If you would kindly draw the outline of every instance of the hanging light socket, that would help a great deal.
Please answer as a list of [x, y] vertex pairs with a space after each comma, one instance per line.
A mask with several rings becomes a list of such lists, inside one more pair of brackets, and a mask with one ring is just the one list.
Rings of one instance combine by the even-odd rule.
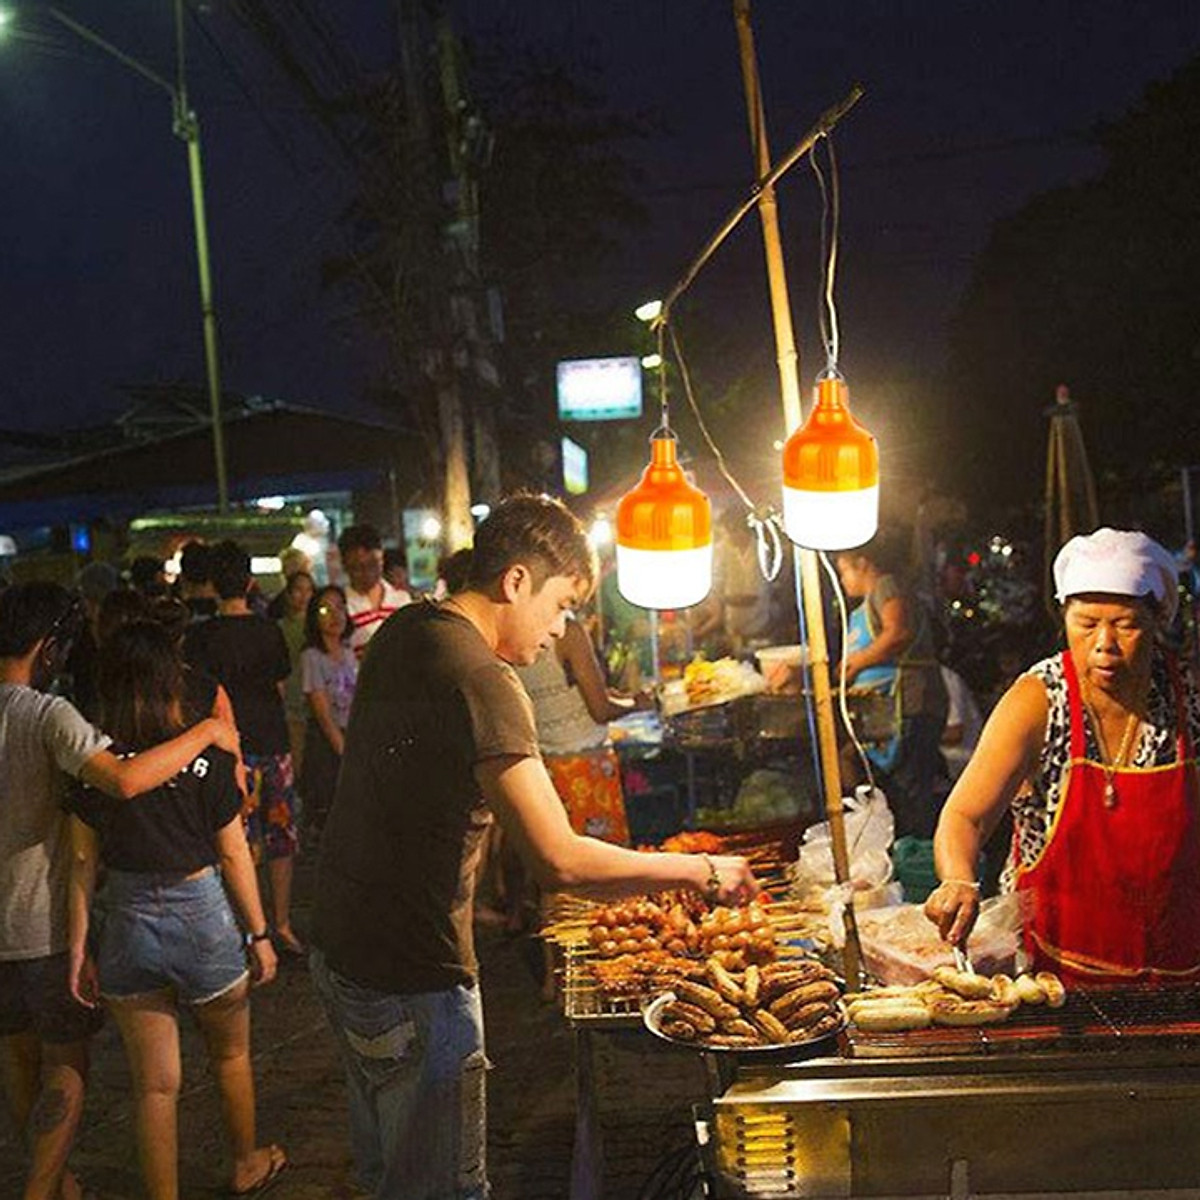
[[652, 609], [688, 608], [703, 599], [711, 590], [713, 553], [711, 505], [706, 495], [689, 482], [677, 460], [677, 443], [674, 433], [664, 423], [651, 438], [651, 459], [636, 487], [622, 497], [616, 512], [616, 561], [618, 590], [629, 603]]
[[878, 528], [879, 476], [878, 448], [874, 438], [849, 412], [847, 386], [840, 375], [831, 370], [817, 380], [815, 403], [805, 423], [790, 436], [783, 449], [783, 510], [785, 531], [791, 540], [804, 548], [820, 550], [850, 549], [868, 542]]

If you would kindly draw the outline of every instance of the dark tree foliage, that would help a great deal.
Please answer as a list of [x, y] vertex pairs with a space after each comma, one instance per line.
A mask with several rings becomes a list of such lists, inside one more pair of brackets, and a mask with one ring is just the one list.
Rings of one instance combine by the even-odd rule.
[[[645, 115], [618, 111], [582, 67], [570, 68], [518, 47], [474, 46], [473, 87], [494, 137], [494, 150], [481, 183], [481, 263], [486, 276], [501, 286], [506, 340], [500, 349], [509, 421], [500, 436], [509, 435], [504, 461], [520, 470], [538, 466], [526, 461], [531, 432], [538, 441], [554, 436], [556, 363], [559, 359], [635, 352], [640, 330], [631, 326], [630, 314], [613, 308], [605, 271], [622, 241], [646, 223], [646, 212], [639, 195], [642, 179], [635, 154], [653, 126]], [[629, 439], [629, 430], [606, 426], [602, 445], [595, 430], [579, 429], [572, 434], [593, 453], [593, 474], [606, 474], [611, 459]]]
[[979, 260], [952, 329], [946, 428], [957, 441], [952, 482], [972, 499], [990, 506], [1033, 504], [1042, 494], [1047, 436], [1045, 413], [1058, 383], [1067, 382], [1081, 407], [1081, 421], [1100, 489], [1102, 515], [1129, 508], [1130, 498], [1146, 492], [1183, 466], [1199, 461], [1200, 329], [1195, 300], [1200, 257], [1200, 57], [1147, 90], [1141, 103], [1123, 118], [1095, 131], [1109, 163], [1100, 177], [1083, 185], [1043, 194], [997, 226]]

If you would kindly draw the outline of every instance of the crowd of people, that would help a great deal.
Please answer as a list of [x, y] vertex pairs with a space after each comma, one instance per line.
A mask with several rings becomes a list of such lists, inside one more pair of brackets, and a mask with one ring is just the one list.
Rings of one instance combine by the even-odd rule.
[[[376, 531], [353, 526], [342, 534], [348, 586], [317, 586], [303, 559], [291, 558], [284, 587], [269, 608], [254, 602], [249, 556], [236, 542], [187, 546], [175, 595], [147, 567], [129, 588], [102, 565], [85, 568], [77, 596], [52, 583], [22, 583], [0, 592], [0, 940], [0, 1052], [9, 1107], [30, 1148], [25, 1200], [74, 1200], [83, 1193], [67, 1162], [82, 1110], [89, 1042], [104, 1011], [114, 1020], [130, 1062], [143, 1177], [151, 1200], [176, 1200], [181, 1010], [194, 1015], [223, 1101], [232, 1195], [260, 1194], [288, 1165], [284, 1147], [258, 1139], [250, 1051], [250, 991], [275, 976], [279, 956], [306, 959], [344, 1068], [357, 1182], [377, 1199], [487, 1196], [484, 1125], [486, 1058], [473, 923], [481, 857], [493, 824], [536, 887], [602, 898], [689, 887], [717, 903], [743, 903], [758, 891], [750, 866], [739, 857], [631, 851], [608, 722], [652, 700], [611, 688], [576, 611], [597, 588], [598, 562], [580, 524], [559, 501], [523, 494], [500, 503], [478, 529], [474, 546], [445, 562], [443, 595], [418, 600], [385, 578], [386, 559]], [[878, 691], [895, 720], [871, 748], [904, 829], [935, 836], [940, 883], [926, 909], [949, 941], [963, 940], [979, 908], [979, 853], [1004, 812], [1017, 822], [1005, 884], [1023, 894], [1028, 953], [1077, 981], [1200, 973], [1195, 935], [1196, 702], [1191, 678], [1160, 645], [1177, 597], [1171, 557], [1144, 535], [1105, 530], [1068, 544], [1055, 567], [1068, 649], [1022, 676], [1004, 697], [970, 756], [980, 721], [954, 674], [942, 671], [919, 609], [872, 545], [836, 556], [842, 587], [859, 605], [847, 626], [845, 677], [860, 692]], [[1146, 861], [1167, 843], [1146, 833], [1145, 805], [1181, 831], [1134, 882], [1154, 904], [1098, 924], [1080, 897], [1129, 886], [1130, 865], [1105, 858], [1109, 826]], [[303, 843], [319, 850], [310, 944], [291, 924], [292, 867]], [[933, 780], [939, 746], [961, 746], [961, 778], [943, 808]]]
[[228, 1128], [231, 1192], [252, 1195], [276, 1179], [288, 1161], [281, 1146], [257, 1144], [249, 1045], [249, 990], [274, 978], [278, 954], [299, 958], [307, 951], [291, 921], [292, 869], [303, 831], [314, 845], [333, 798], [361, 653], [379, 625], [411, 596], [381, 579], [385, 557], [375, 529], [353, 525], [342, 533], [351, 586], [316, 588], [306, 557], [294, 550], [283, 555], [285, 586], [269, 604], [253, 582], [247, 550], [233, 541], [185, 544], [175, 585], [168, 586], [160, 559], [138, 558], [125, 575], [103, 561], [82, 568], [75, 594], [53, 583], [17, 584], [0, 593], [0, 868], [0, 1050], [9, 1108], [31, 1151], [26, 1200], [72, 1200], [83, 1193], [65, 1164], [82, 1106], [89, 1042], [103, 1008], [119, 1029], [131, 1067], [141, 1159], [147, 1192], [155, 1200], [177, 1197], [175, 1109], [180, 1083], [178, 1012], [190, 1010], [203, 1034]]
[[[288, 1164], [284, 1147], [258, 1139], [249, 1046], [251, 989], [272, 980], [280, 957], [306, 957], [345, 1064], [354, 1157], [360, 1183], [376, 1197], [484, 1196], [482, 1015], [471, 928], [479, 841], [496, 815], [530, 876], [543, 886], [603, 897], [685, 886], [727, 903], [747, 900], [757, 889], [747, 863], [736, 857], [640, 854], [625, 848], [619, 796], [605, 808], [593, 795], [570, 820], [541, 755], [533, 707], [516, 673], [548, 653], [597, 723], [647, 700], [607, 691], [595, 655], [584, 655], [567, 614], [595, 587], [596, 562], [581, 525], [558, 501], [526, 495], [502, 503], [479, 529], [474, 549], [445, 562], [445, 599], [419, 602], [389, 579], [378, 533], [353, 525], [339, 539], [348, 585], [317, 587], [303, 560], [287, 560], [285, 586], [270, 608], [255, 594], [247, 551], [234, 542], [185, 546], [177, 586], [168, 588], [158, 563], [141, 562], [127, 585], [104, 563], [85, 568], [77, 597], [55, 584], [15, 584], [0, 593], [0, 794], [12, 800], [0, 809], [0, 1053], [9, 1108], [30, 1149], [25, 1200], [76, 1200], [83, 1192], [67, 1161], [81, 1115], [90, 1040], [104, 1012], [116, 1023], [130, 1064], [143, 1181], [152, 1200], [178, 1197], [176, 1108], [181, 1080], [179, 1013], [186, 1009], [197, 1022], [220, 1094], [228, 1141], [230, 1194], [256, 1195], [274, 1183]], [[310, 946], [291, 924], [292, 866], [302, 843], [319, 845], [319, 879]], [[600, 743], [553, 756], [561, 765], [611, 753]]]

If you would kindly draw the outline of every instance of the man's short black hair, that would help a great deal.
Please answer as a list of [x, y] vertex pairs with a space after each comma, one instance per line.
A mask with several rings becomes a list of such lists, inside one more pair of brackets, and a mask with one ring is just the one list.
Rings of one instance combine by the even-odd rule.
[[245, 595], [251, 579], [250, 556], [237, 541], [225, 540], [212, 547], [210, 562], [211, 579], [220, 599], [225, 600], [235, 599]]
[[382, 540], [379, 530], [373, 525], [366, 523], [360, 523], [349, 526], [342, 531], [337, 541], [339, 552], [343, 558], [352, 550], [359, 549], [374, 551], [382, 549]]
[[63, 628], [74, 606], [74, 599], [67, 589], [54, 582], [30, 582], [13, 585], [0, 592], [0, 658], [23, 658], [41, 640], [52, 634], [58, 639], [59, 633], [67, 633]]
[[211, 568], [212, 548], [205, 543], [194, 540], [186, 543], [182, 548], [180, 556], [180, 576], [186, 582], [193, 585], [201, 585], [211, 582]]
[[162, 559], [146, 555], [136, 556], [130, 565], [129, 572], [131, 585], [140, 592], [149, 596], [161, 595], [165, 592], [166, 586], [162, 576], [164, 569], [164, 563]]
[[579, 521], [560, 500], [546, 495], [519, 493], [503, 499], [477, 528], [469, 570], [468, 585], [484, 591], [513, 564], [521, 562], [530, 567], [536, 591], [549, 576], [558, 575], [578, 578], [587, 595], [593, 590], [598, 573], [596, 556]]

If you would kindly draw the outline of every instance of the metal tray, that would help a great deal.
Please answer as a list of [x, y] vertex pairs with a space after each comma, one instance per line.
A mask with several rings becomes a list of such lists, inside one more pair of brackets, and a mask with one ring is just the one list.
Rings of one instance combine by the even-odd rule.
[[675, 992], [668, 991], [658, 996], [644, 1006], [642, 1013], [642, 1021], [646, 1029], [656, 1037], [674, 1046], [698, 1052], [778, 1062], [799, 1061], [836, 1053], [838, 1039], [846, 1026], [844, 1011], [839, 1026], [820, 1037], [781, 1044], [768, 1044], [746, 1047], [727, 1047], [707, 1045], [700, 1041], [684, 1041], [670, 1037], [661, 1028], [662, 1009], [676, 999]]

